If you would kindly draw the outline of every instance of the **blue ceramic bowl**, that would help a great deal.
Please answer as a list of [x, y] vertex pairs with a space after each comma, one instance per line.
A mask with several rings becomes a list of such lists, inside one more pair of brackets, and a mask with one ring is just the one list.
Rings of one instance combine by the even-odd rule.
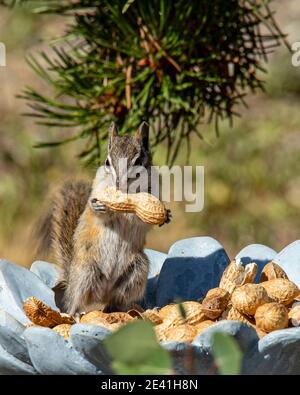
[[[102, 345], [102, 341], [111, 331], [98, 326], [73, 324], [68, 342], [51, 329], [39, 327], [25, 328], [29, 321], [23, 311], [22, 302], [33, 295], [55, 309], [59, 310], [55, 303], [58, 299], [53, 290], [59, 276], [53, 264], [40, 261], [34, 262], [29, 270], [4, 260], [0, 260], [0, 374], [90, 374], [94, 375], [111, 374], [109, 357]], [[146, 308], [159, 307], [174, 301], [178, 298], [185, 300], [198, 300], [203, 298], [209, 289], [218, 286], [223, 271], [230, 260], [220, 242], [210, 237], [195, 237], [178, 241], [172, 245], [167, 255], [153, 250], [145, 250], [151, 264], [146, 292], [141, 304]], [[192, 344], [195, 373], [200, 374], [211, 374], [212, 360], [211, 344], [212, 334], [216, 331], [221, 331], [232, 335], [240, 345], [244, 356], [242, 374], [300, 374], [300, 327], [274, 331], [259, 340], [254, 329], [238, 321], [220, 321], [200, 334]], [[286, 272], [291, 280], [300, 287], [300, 241], [295, 241], [279, 253], [266, 246], [255, 244], [243, 248], [237, 255], [243, 263], [256, 262], [260, 272], [265, 264], [271, 260], [278, 263]], [[175, 372], [182, 374], [186, 373], [183, 363], [188, 346], [184, 343], [172, 342], [161, 342], [162, 346], [172, 352]]]

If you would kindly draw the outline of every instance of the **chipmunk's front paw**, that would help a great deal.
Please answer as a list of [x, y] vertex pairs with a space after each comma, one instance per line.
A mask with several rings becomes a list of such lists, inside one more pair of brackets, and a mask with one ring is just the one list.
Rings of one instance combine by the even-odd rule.
[[97, 198], [92, 198], [90, 201], [90, 205], [91, 207], [95, 212], [104, 213], [108, 210], [107, 209], [106, 205], [102, 204]]
[[170, 209], [166, 209], [166, 219], [164, 223], [158, 226], [163, 226], [165, 224], [170, 223], [172, 218], [172, 214]]

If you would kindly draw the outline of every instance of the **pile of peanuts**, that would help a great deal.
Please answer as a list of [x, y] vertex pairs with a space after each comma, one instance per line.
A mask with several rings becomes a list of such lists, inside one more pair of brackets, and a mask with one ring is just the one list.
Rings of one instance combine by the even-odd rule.
[[[270, 262], [264, 268], [261, 274], [259, 284], [253, 284], [258, 269], [256, 263], [251, 263], [245, 266], [238, 260], [234, 260], [228, 265], [223, 274], [218, 288], [214, 288], [208, 291], [201, 303], [197, 301], [186, 301], [180, 304], [169, 304], [160, 309], [156, 308], [145, 311], [138, 307], [127, 312], [120, 312], [106, 313], [98, 310], [81, 314], [77, 322], [92, 325], [98, 325], [114, 331], [118, 329], [123, 325], [138, 319], [147, 320], [153, 324], [158, 341], [176, 341], [190, 343], [207, 328], [222, 320], [238, 320], [254, 328], [260, 338], [273, 331], [289, 327], [300, 325], [300, 291], [296, 285], [288, 279], [287, 275], [276, 263]], [[37, 325], [51, 328], [68, 340], [71, 327], [76, 321], [74, 317], [53, 310], [42, 302], [33, 297], [24, 301], [24, 311], [31, 322], [30, 326]]]

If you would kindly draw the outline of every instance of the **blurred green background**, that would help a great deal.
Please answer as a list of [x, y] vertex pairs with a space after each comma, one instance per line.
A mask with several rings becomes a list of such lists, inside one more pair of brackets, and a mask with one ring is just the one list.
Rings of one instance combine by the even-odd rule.
[[[266, 80], [266, 92], [247, 98], [248, 108], [238, 108], [242, 118], [235, 119], [232, 129], [226, 122], [220, 126], [221, 136], [217, 138], [212, 127], [203, 124], [200, 130], [206, 141], [195, 140], [192, 145], [191, 165], [205, 165], [205, 204], [201, 213], [185, 213], [184, 204], [174, 203], [169, 205], [173, 212], [173, 221], [169, 225], [159, 228], [153, 228], [148, 238], [147, 247], [167, 251], [170, 245], [178, 239], [198, 235], [209, 235], [219, 240], [232, 258], [244, 246], [251, 243], [262, 243], [278, 250], [299, 237], [300, 183], [300, 69], [292, 66], [290, 53], [282, 46], [271, 57], [267, 66], [268, 74], [261, 77]], [[0, 8], [0, 41], [5, 43], [7, 48], [7, 66], [0, 69], [0, 257], [25, 265], [35, 259], [32, 232], [38, 218], [47, 205], [49, 190], [65, 177], [87, 175], [92, 177], [95, 169], [83, 169], [76, 156], [78, 149], [76, 144], [53, 149], [33, 149], [33, 144], [38, 140], [51, 140], [53, 131], [35, 124], [33, 120], [21, 115], [26, 109], [26, 103], [16, 97], [27, 84], [45, 92], [48, 88], [34, 73], [26, 63], [25, 56], [41, 49], [47, 50], [47, 42], [54, 37], [59, 36], [64, 29], [64, 20], [58, 17], [34, 16], [23, 10], [9, 10]], [[277, 19], [283, 31], [289, 34], [289, 42], [300, 41], [300, 2], [295, 0], [274, 1], [273, 8], [277, 10]], [[163, 147], [156, 152], [154, 158], [158, 164], [163, 164]], [[179, 162], [184, 160], [184, 151]]]

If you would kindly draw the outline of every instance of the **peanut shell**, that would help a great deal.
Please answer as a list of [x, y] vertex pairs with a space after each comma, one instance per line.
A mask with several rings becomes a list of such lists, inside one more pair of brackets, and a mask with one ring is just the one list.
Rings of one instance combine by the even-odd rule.
[[194, 326], [187, 324], [184, 324], [170, 328], [166, 328], [166, 329], [162, 336], [164, 340], [171, 341], [175, 341], [182, 342], [191, 343], [197, 335], [197, 330]]
[[130, 309], [127, 313], [132, 317], [134, 318], [143, 319], [142, 314], [141, 312], [135, 309]]
[[211, 320], [207, 320], [203, 321], [197, 325], [195, 327], [197, 331], [197, 336], [199, 335], [205, 330], [211, 326], [215, 324], [215, 322]]
[[292, 282], [286, 279], [280, 278], [276, 278], [278, 279], [273, 279], [259, 284], [264, 287], [268, 295], [272, 301], [284, 304], [284, 305], [288, 305], [293, 302], [293, 300], [299, 295], [299, 290], [297, 286]]
[[193, 301], [182, 302], [182, 306], [185, 312], [186, 318], [183, 318], [180, 312], [179, 304], [174, 306], [177, 306], [169, 310], [169, 312], [164, 320], [164, 323], [169, 326], [176, 326], [184, 324], [196, 325], [201, 322], [207, 319], [204, 314], [202, 309], [202, 305], [200, 303]]
[[31, 321], [32, 323], [40, 326], [52, 328], [58, 325], [63, 324], [74, 324], [75, 320], [70, 316], [66, 315], [62, 316], [59, 312], [54, 310], [50, 307], [41, 301], [34, 297], [30, 297], [24, 301], [23, 306], [24, 311], [26, 315]]
[[226, 318], [228, 320], [235, 320], [240, 321], [250, 326], [252, 326], [255, 324], [254, 319], [240, 312], [233, 306], [228, 310]]
[[163, 203], [154, 196], [148, 193], [143, 192], [134, 194], [126, 194], [112, 187], [106, 187], [102, 192], [98, 199], [101, 203], [105, 204], [110, 210], [116, 211], [134, 213], [144, 222], [153, 225], [160, 225], [165, 223], [167, 219], [167, 211], [165, 208]]
[[292, 325], [296, 327], [300, 326], [300, 303], [298, 302], [294, 304], [288, 314], [288, 316], [290, 320]]
[[286, 307], [282, 304], [274, 302], [270, 303], [267, 303], [259, 307], [256, 312], [255, 315], [256, 326], [261, 330], [268, 333], [278, 329], [282, 329], [288, 327], [288, 311]]
[[106, 320], [107, 314], [101, 311], [95, 310], [83, 315], [80, 319], [80, 323], [86, 324], [90, 324], [104, 322], [104, 321], [107, 322]]
[[169, 304], [162, 307], [158, 312], [160, 316], [163, 320], [167, 318], [169, 314], [171, 314], [172, 311], [177, 311], [178, 309], [178, 304], [172, 303], [173, 304]]
[[266, 334], [267, 336], [267, 332], [265, 332], [257, 327], [254, 329], [256, 329], [257, 337], [258, 335], [259, 339], [262, 339]]
[[64, 337], [65, 340], [68, 340], [70, 335], [70, 330], [72, 325], [68, 324], [61, 324], [54, 327], [53, 330], [54, 331], [60, 335]]
[[261, 273], [260, 279], [260, 283], [263, 282], [278, 278], [288, 279], [288, 277], [284, 270], [277, 264], [273, 262], [269, 262], [269, 263], [265, 265]]
[[163, 321], [158, 312], [148, 309], [150, 310], [147, 310], [141, 314], [143, 319], [147, 320], [151, 322], [155, 325], [158, 325], [162, 323]]
[[239, 259], [238, 259], [231, 262], [226, 268], [223, 273], [222, 277], [220, 281], [219, 287], [226, 290], [231, 294], [234, 290], [238, 286], [253, 282], [257, 272], [258, 268], [255, 263], [251, 263], [244, 266]]
[[232, 295], [231, 300], [232, 304], [240, 313], [248, 315], [254, 315], [258, 307], [270, 301], [267, 293], [265, 289], [261, 285], [257, 284], [245, 284], [235, 289]]
[[132, 316], [125, 312], [115, 312], [111, 313], [108, 313], [106, 316], [106, 321], [111, 324], [118, 323], [126, 323], [135, 319]]
[[225, 290], [221, 288], [215, 288], [208, 291], [208, 292], [202, 303], [202, 310], [206, 317], [211, 319], [213, 320], [219, 317], [226, 308], [230, 298], [230, 293]]

